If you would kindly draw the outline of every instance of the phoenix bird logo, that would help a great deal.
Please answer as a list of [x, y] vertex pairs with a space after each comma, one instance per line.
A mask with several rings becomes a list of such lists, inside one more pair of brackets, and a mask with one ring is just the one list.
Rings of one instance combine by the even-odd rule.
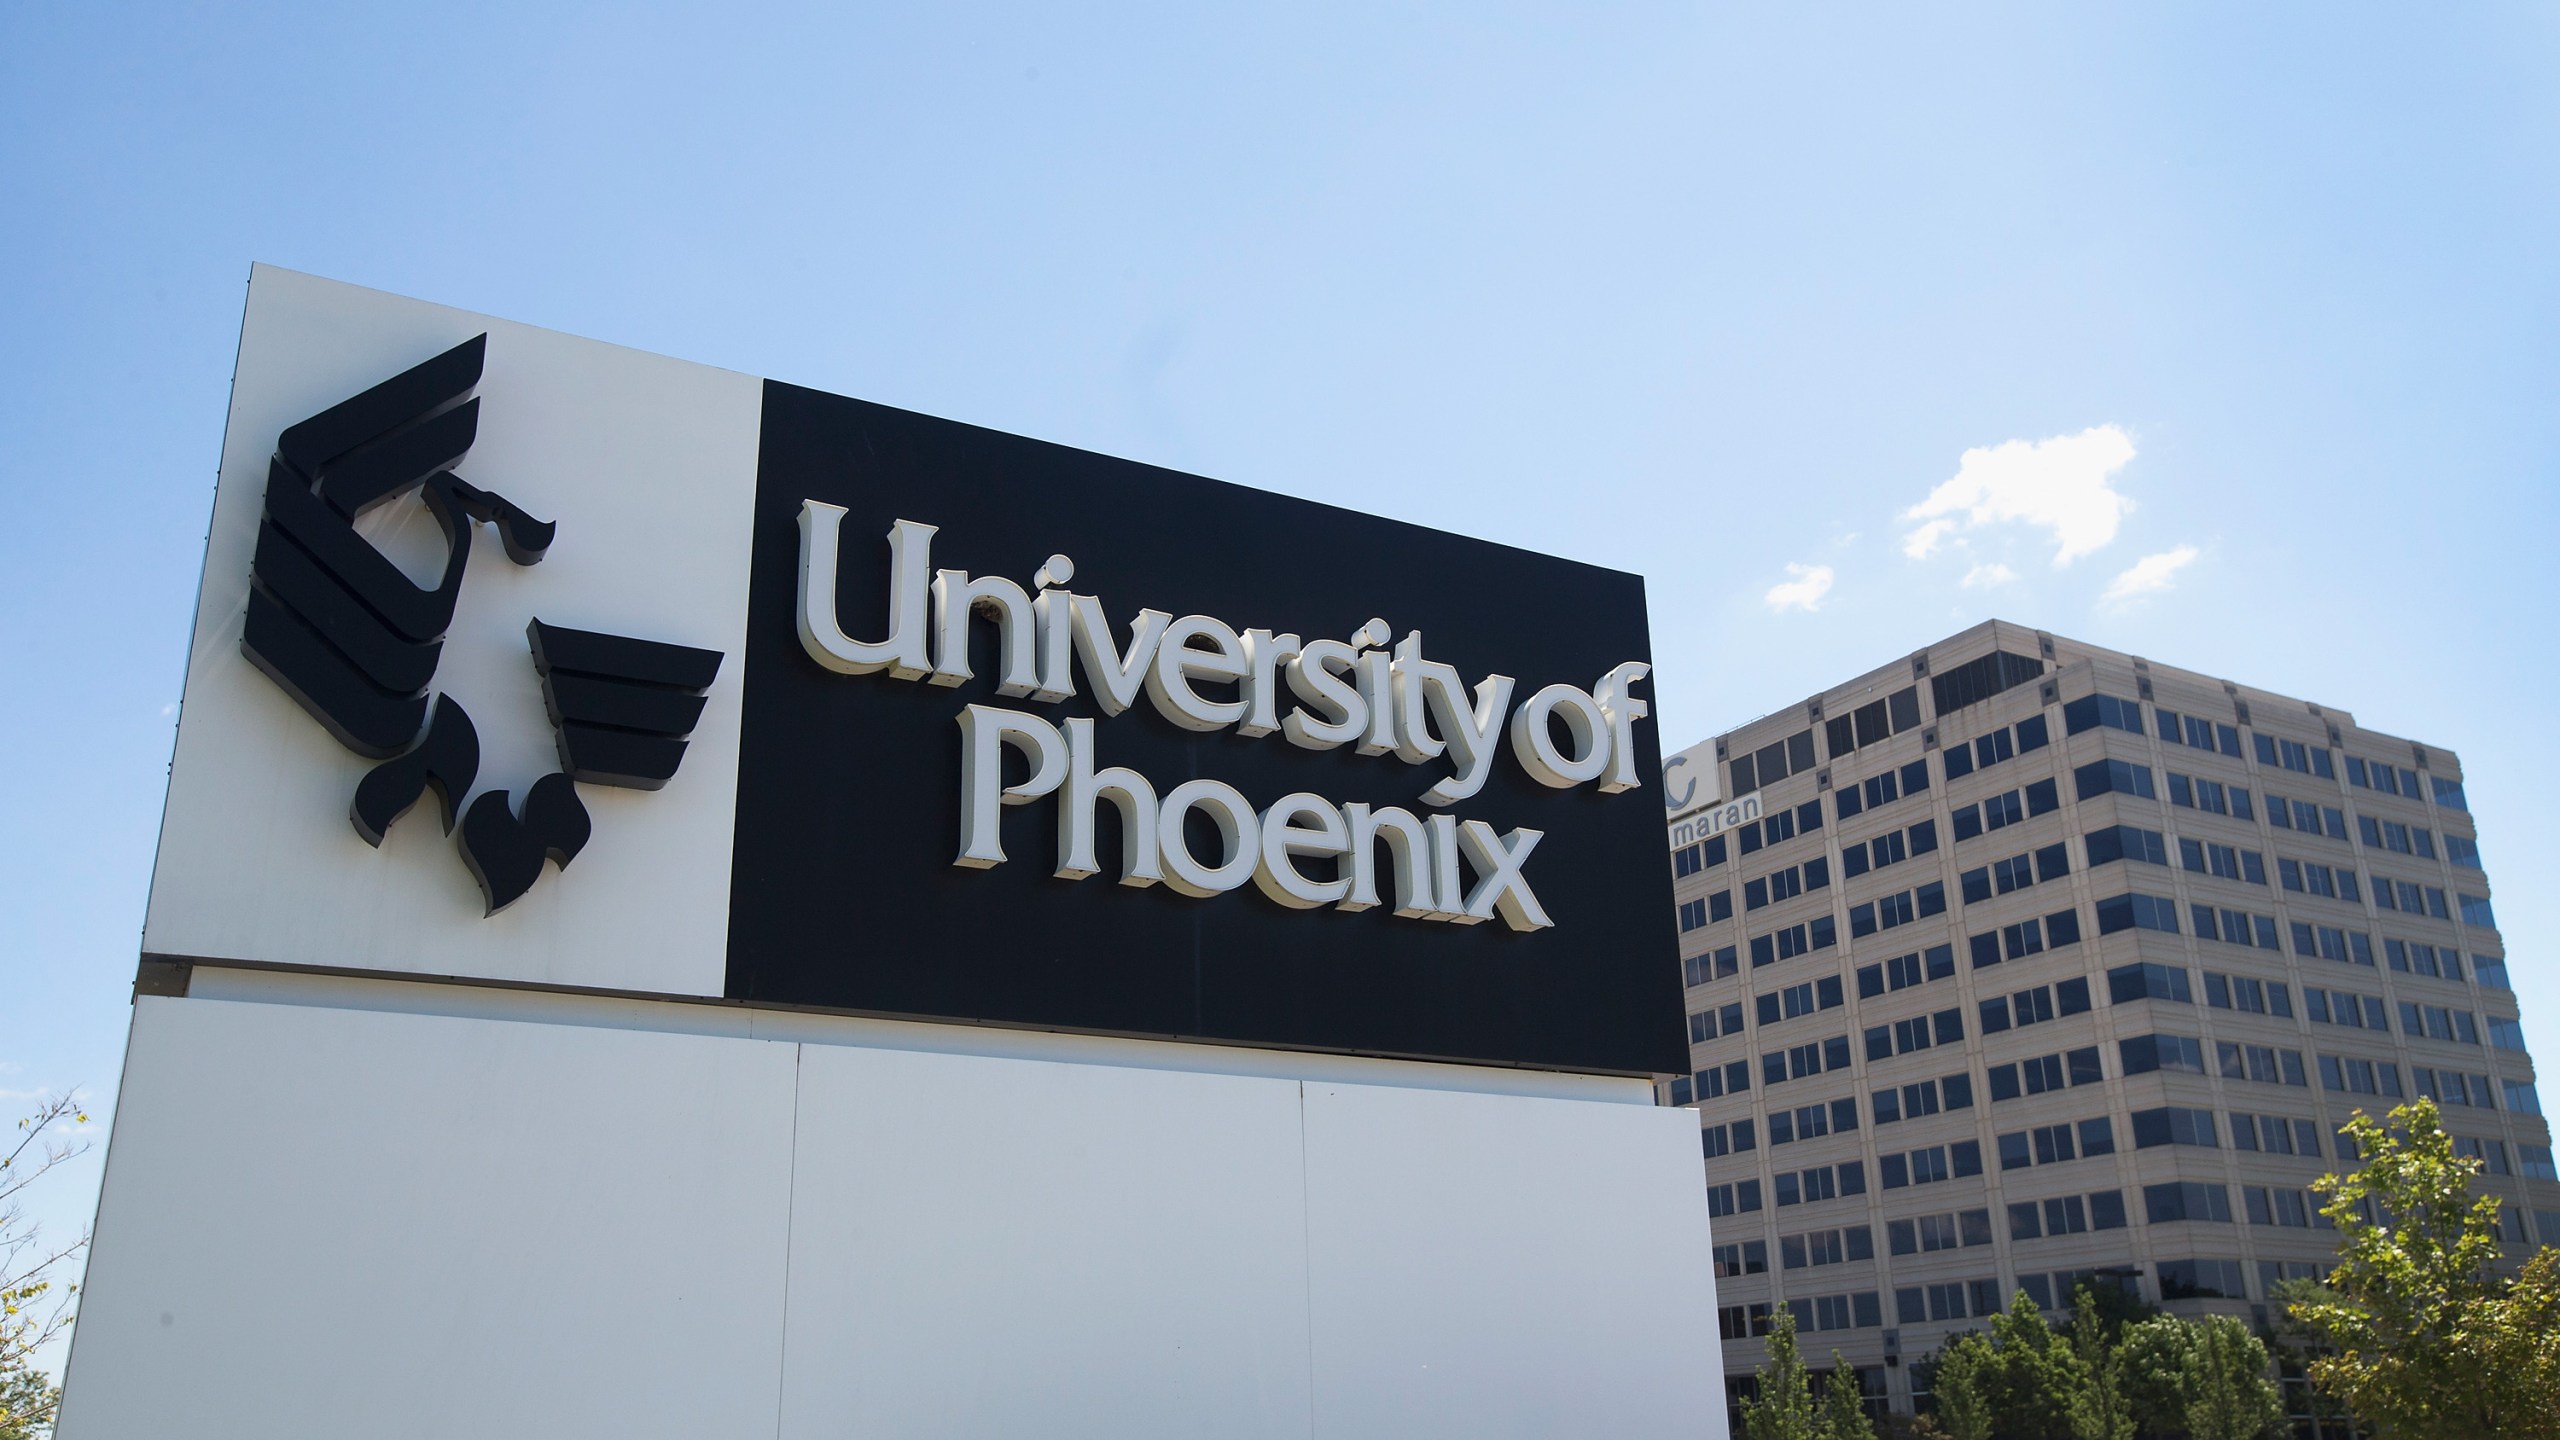
[[[465, 803], [480, 772], [480, 742], [471, 717], [451, 695], [429, 693], [481, 524], [494, 526], [508, 560], [522, 567], [542, 561], [559, 528], [452, 473], [475, 442], [487, 336], [482, 334], [286, 429], [277, 439], [252, 566], [242, 652], [347, 749], [378, 762], [357, 784], [349, 812], [355, 832], [374, 847], [430, 789], [493, 915], [531, 890], [547, 859], [565, 870], [593, 831], [577, 783], [655, 791], [675, 775], [723, 657], [716, 651], [560, 627], [532, 618], [527, 633], [562, 767], [532, 782], [517, 807], [502, 790]], [[445, 536], [446, 555], [436, 584], [418, 585], [354, 527], [359, 515], [415, 495]]]

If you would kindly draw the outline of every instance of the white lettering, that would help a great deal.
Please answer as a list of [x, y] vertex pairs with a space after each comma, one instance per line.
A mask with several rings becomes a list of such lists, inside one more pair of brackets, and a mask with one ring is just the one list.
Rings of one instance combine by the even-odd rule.
[[[1589, 694], [1573, 686], [1559, 683], [1542, 688], [1514, 712], [1509, 730], [1515, 757], [1532, 778], [1551, 788], [1569, 788], [1600, 776], [1609, 764], [1609, 729], [1601, 707]], [[1570, 737], [1573, 751], [1570, 755], [1556, 748], [1549, 718], [1562, 718]]]
[[886, 670], [896, 680], [915, 680], [932, 668], [927, 652], [927, 597], [931, 581], [930, 554], [936, 527], [900, 519], [887, 534], [891, 558], [887, 639], [876, 643], [854, 641], [841, 629], [836, 603], [840, 553], [840, 531], [846, 508], [805, 499], [798, 520], [802, 538], [797, 622], [804, 649], [819, 664], [840, 674], [859, 675]]
[[[1294, 857], [1342, 857], [1349, 848], [1350, 830], [1341, 811], [1317, 795], [1301, 792], [1282, 797], [1264, 812], [1260, 824], [1260, 864], [1253, 875], [1259, 890], [1274, 902], [1293, 909], [1309, 909], [1342, 901], [1352, 886], [1347, 878], [1313, 882], [1295, 868]], [[1300, 820], [1313, 820], [1313, 826], [1301, 824]]]
[[[1066, 745], [1058, 730], [1039, 718], [1013, 711], [973, 704], [965, 706], [957, 720], [963, 736], [960, 849], [954, 864], [970, 868], [987, 868], [1005, 861], [1000, 830], [1001, 806], [1021, 804], [1056, 791], [1067, 773]], [[1032, 774], [1017, 786], [1003, 783], [1003, 751], [1012, 748], [1032, 762]]]

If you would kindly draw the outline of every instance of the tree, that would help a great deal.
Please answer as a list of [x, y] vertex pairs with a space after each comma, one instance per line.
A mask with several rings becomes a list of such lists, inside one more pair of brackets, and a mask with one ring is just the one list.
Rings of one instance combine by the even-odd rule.
[[2072, 1440], [2132, 1440], [2136, 1428], [2125, 1388], [2124, 1355], [2121, 1345], [2110, 1344], [2107, 1323], [2091, 1290], [2084, 1286], [2075, 1293], [2075, 1316], [2071, 1334], [2073, 1352], [2081, 1363], [2080, 1386], [2067, 1402]]
[[1990, 1405], [1986, 1394], [1985, 1373], [1992, 1361], [1989, 1341], [1977, 1331], [1954, 1337], [1940, 1349], [1929, 1388], [1934, 1402], [1936, 1427], [1951, 1440], [1990, 1440], [1992, 1429]]
[[68, 1330], [77, 1286], [60, 1280], [89, 1242], [86, 1234], [60, 1246], [47, 1245], [37, 1226], [26, 1219], [21, 1199], [28, 1187], [87, 1148], [58, 1138], [60, 1132], [87, 1121], [73, 1096], [51, 1099], [18, 1123], [18, 1138], [0, 1161], [0, 1440], [32, 1440], [49, 1434], [60, 1391], [36, 1364], [36, 1353]]
[[2515, 1440], [2560, 1440], [2560, 1250], [2545, 1246], [2531, 1259], [2509, 1291], [2486, 1302], [2470, 1328], [2484, 1354], [2489, 1387], [2488, 1409], [2500, 1419], [2501, 1433]]
[[2236, 1317], [2211, 1314], [2196, 1321], [2182, 1323], [2188, 1333], [2189, 1391], [2184, 1408], [2185, 1428], [2195, 1440], [2251, 1440], [2274, 1429], [2284, 1419], [2280, 1391], [2266, 1376], [2270, 1358], [2264, 1342]]
[[2390, 1129], [2358, 1110], [2345, 1128], [2364, 1164], [2346, 1175], [2324, 1175], [2312, 1188], [2330, 1198], [2321, 1211], [2339, 1230], [2339, 1261], [2325, 1285], [2291, 1288], [2288, 1313], [2333, 1350], [2308, 1366], [2313, 1380], [2367, 1423], [2381, 1440], [2478, 1440], [2520, 1433], [2535, 1416], [2497, 1414], [2504, 1393], [2490, 1367], [2495, 1347], [2481, 1343], [2502, 1292], [2490, 1269], [2498, 1257], [2495, 1196], [2474, 1196], [2469, 1185], [2481, 1162], [2455, 1154], [2433, 1101], [2422, 1099], [2389, 1112]]
[[1876, 1440], [1874, 1429], [1866, 1415], [1858, 1375], [1836, 1348], [1832, 1354], [1833, 1367], [1824, 1385], [1822, 1402], [1815, 1433], [1822, 1440]]
[[1797, 1348], [1795, 1320], [1792, 1311], [1782, 1305], [1776, 1308], [1768, 1340], [1769, 1365], [1756, 1371], [1757, 1395], [1742, 1406], [1747, 1440], [1818, 1440], [1814, 1403], [1809, 1386], [1809, 1378]]
[[2005, 1437], [2058, 1437], [2071, 1434], [2071, 1398], [2086, 1388], [2085, 1365], [2046, 1321], [2032, 1297], [2020, 1289], [2005, 1312], [1993, 1318], [1990, 1329], [1990, 1360], [1982, 1372], [1992, 1429]]
[[2161, 1314], [2125, 1328], [2115, 1352], [2121, 1386], [2137, 1430], [2167, 1434], [2184, 1428], [2186, 1391], [2192, 1350], [2184, 1322]]

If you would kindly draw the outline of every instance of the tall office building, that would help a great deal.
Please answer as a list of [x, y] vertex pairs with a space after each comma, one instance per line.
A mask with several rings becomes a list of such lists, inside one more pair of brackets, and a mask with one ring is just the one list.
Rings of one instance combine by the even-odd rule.
[[2463, 1152], [2481, 1157], [2514, 1246], [2560, 1238], [2560, 1190], [2456, 756], [2360, 726], [2349, 713], [1991, 621], [1716, 739], [1720, 800], [1672, 827], [1694, 1073], [1662, 1096], [1699, 1111], [1727, 1366], [1739, 1378], [1761, 1363], [1771, 1308], [1791, 1306], [1815, 1368], [1837, 1347], [1880, 1401], [1907, 1412], [1926, 1392], [1915, 1363], [2025, 1290], [2050, 1311], [2083, 1279], [2123, 1285], [2176, 1313], [2225, 1312], [2263, 1321], [2272, 1283], [2324, 1269], [2335, 1248], [2307, 1185], [2346, 1162], [2335, 1133], [2351, 1111], [2434, 1096]]

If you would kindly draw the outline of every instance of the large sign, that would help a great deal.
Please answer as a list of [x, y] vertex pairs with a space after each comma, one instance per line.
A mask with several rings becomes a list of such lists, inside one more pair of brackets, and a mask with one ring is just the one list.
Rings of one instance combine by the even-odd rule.
[[1658, 771], [1642, 582], [1629, 575], [804, 389], [706, 370], [262, 268], [253, 282], [146, 950], [166, 957], [437, 974], [914, 1017], [1623, 1073], [1684, 1069], [1669, 889], [1642, 794]]

